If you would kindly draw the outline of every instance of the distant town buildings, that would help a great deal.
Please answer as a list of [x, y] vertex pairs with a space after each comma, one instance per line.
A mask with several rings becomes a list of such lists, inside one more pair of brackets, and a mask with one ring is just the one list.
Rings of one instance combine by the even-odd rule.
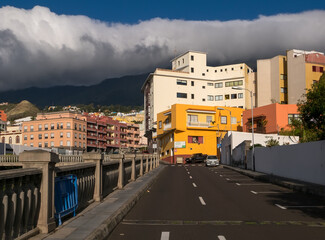
[[[187, 104], [205, 106], [213, 106], [236, 107], [246, 109], [251, 107], [251, 101], [250, 92], [243, 89], [250, 90], [255, 97], [255, 74], [252, 69], [243, 63], [213, 67], [207, 66], [207, 54], [202, 52], [188, 51], [172, 60], [172, 69], [156, 69], [155, 72], [150, 74], [143, 84], [142, 89], [144, 96], [145, 124], [146, 135], [148, 138], [150, 148], [156, 147], [152, 138], [152, 134], [157, 128], [157, 114], [168, 109], [174, 104]], [[231, 87], [241, 87], [241, 90], [236, 90]]]
[[325, 68], [325, 58], [324, 53], [314, 51], [294, 50], [288, 50], [285, 56], [282, 55], [276, 56], [270, 59], [265, 59], [257, 60], [257, 106], [262, 106], [277, 102], [283, 104], [297, 104], [298, 100], [301, 99], [303, 94], [306, 93], [306, 89], [310, 89], [313, 84], [318, 81], [320, 77], [323, 73]]

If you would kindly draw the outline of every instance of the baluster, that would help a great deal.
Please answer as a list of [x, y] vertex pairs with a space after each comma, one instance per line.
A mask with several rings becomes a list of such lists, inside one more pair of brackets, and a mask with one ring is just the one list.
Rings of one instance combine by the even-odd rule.
[[17, 178], [17, 207], [16, 214], [13, 231], [14, 232], [13, 235], [15, 238], [20, 235], [20, 231], [21, 227], [22, 218], [24, 206], [24, 200], [25, 194], [22, 188], [23, 182], [23, 177], [19, 177], [21, 178]]

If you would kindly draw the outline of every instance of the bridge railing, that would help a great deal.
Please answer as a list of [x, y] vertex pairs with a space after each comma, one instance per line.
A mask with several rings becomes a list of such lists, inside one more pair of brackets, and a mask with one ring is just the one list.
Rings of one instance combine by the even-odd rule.
[[82, 155], [70, 156], [60, 156], [54, 153], [40, 150], [34, 150], [21, 153], [18, 158], [11, 156], [5, 159], [8, 162], [0, 162], [2, 166], [21, 166], [21, 169], [7, 170], [0, 171], [0, 239], [11, 239], [22, 236], [26, 238], [30, 237], [39, 233], [47, 233], [53, 231], [57, 225], [54, 216], [55, 211], [54, 202], [54, 184], [55, 176], [62, 176], [70, 174], [76, 175], [78, 180], [78, 195], [79, 209], [83, 209], [93, 202], [100, 201], [111, 193], [116, 189], [121, 189], [130, 182], [134, 181], [139, 177], [150, 171], [159, 165], [159, 159], [156, 155], [144, 154], [122, 154], [102, 155], [98, 153], [86, 153]]

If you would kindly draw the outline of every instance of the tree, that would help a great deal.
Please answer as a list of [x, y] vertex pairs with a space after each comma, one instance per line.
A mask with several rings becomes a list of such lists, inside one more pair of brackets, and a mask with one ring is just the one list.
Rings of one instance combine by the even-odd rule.
[[[302, 125], [304, 132], [304, 136], [307, 141], [320, 140], [325, 140], [325, 73], [320, 77], [320, 80], [312, 85], [311, 89], [307, 90], [307, 92], [304, 96], [304, 99], [300, 100], [298, 104], [298, 109], [301, 115], [301, 119]], [[310, 136], [306, 136], [307, 132]]]
[[266, 143], [266, 147], [279, 146], [279, 141], [275, 139], [272, 138], [270, 139], [269, 140], [264, 143]]

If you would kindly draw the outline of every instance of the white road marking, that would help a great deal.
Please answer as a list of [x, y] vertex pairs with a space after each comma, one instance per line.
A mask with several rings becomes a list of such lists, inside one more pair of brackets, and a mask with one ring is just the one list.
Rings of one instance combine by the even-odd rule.
[[202, 197], [200, 195], [199, 199], [202, 205], [206, 205], [206, 204]]
[[218, 237], [219, 240], [226, 240], [226, 238], [224, 236], [220, 235]]
[[219, 176], [222, 177], [222, 175]]
[[279, 207], [281, 209], [286, 210], [287, 208], [278, 204], [275, 204], [275, 206]]
[[169, 240], [169, 238], [170, 232], [162, 232], [161, 236], [161, 240]]
[[251, 193], [255, 194], [259, 194], [257, 192], [253, 191], [251, 191]]
[[228, 181], [231, 179], [227, 178], [225, 179]]
[[188, 172], [186, 173], [190, 174], [190, 172]]
[[272, 185], [270, 184], [266, 184], [268, 183], [264, 184], [255, 184], [251, 183], [253, 184], [247, 183], [236, 183], [236, 185], [241, 186], [245, 185], [248, 186], [259, 186], [268, 185]]
[[175, 165], [172, 165], [173, 168]]
[[292, 192], [288, 192], [290, 191], [284, 192], [270, 191], [259, 192], [250, 191], [253, 193], [254, 192], [254, 194], [275, 194], [290, 193], [294, 193]]
[[192, 179], [192, 176], [189, 176], [190, 179]]
[[198, 186], [194, 183], [192, 183], [193, 185], [193, 187], [197, 187]]

